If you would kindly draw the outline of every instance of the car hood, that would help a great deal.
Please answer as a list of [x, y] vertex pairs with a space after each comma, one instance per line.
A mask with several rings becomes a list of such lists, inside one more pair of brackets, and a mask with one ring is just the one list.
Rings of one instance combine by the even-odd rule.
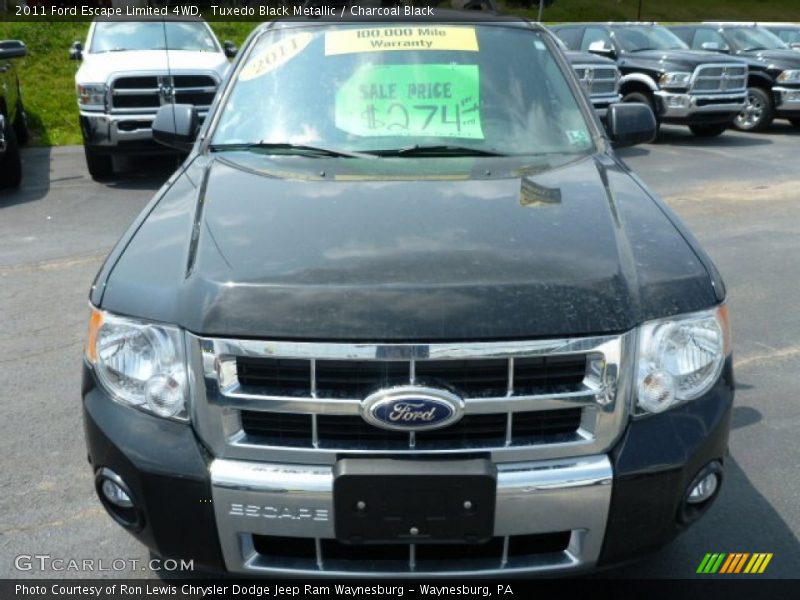
[[608, 58], [588, 52], [578, 51], [573, 51], [565, 51], [565, 54], [572, 65], [591, 64], [601, 66], [616, 67], [616, 62]]
[[[103, 307], [123, 314], [176, 323], [197, 334], [282, 339], [349, 340], [410, 340], [511, 339], [622, 332], [646, 319], [705, 308], [717, 301], [703, 258], [673, 224], [669, 210], [655, 202], [625, 170], [610, 159], [595, 157], [533, 175], [509, 173], [484, 177], [394, 180], [320, 174], [316, 165], [337, 162], [319, 159], [306, 179], [286, 175], [285, 167], [259, 171], [221, 159], [198, 160], [120, 243], [97, 284]], [[405, 160], [421, 171], [434, 159]]]
[[642, 65], [659, 71], [680, 70], [693, 71], [697, 66], [708, 63], [723, 64], [740, 64], [741, 60], [727, 56], [723, 56], [703, 51], [687, 50], [652, 50], [624, 54], [619, 62], [620, 66], [629, 66]]
[[222, 52], [168, 51], [154, 50], [152, 51], [126, 51], [85, 54], [81, 66], [76, 75], [76, 81], [80, 83], [105, 82], [113, 75], [122, 73], [153, 72], [165, 72], [169, 70], [175, 73], [195, 71], [215, 71], [221, 78], [225, 73], [230, 63]]
[[782, 69], [795, 69], [800, 68], [800, 55], [797, 51], [788, 49], [784, 50], [762, 50], [743, 53], [742, 56], [754, 58], [763, 63], [770, 64]]

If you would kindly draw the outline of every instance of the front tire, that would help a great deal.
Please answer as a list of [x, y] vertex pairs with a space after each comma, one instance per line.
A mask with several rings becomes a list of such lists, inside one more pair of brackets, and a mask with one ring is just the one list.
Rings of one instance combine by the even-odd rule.
[[800, 128], [800, 118], [793, 118], [789, 119], [790, 124], [796, 128]]
[[660, 126], [660, 122], [658, 118], [658, 113], [656, 112], [654, 100], [651, 95], [643, 92], [631, 92], [624, 95], [621, 102], [630, 103], [641, 103], [649, 106], [655, 117], [656, 123], [656, 138], [658, 137]]
[[728, 129], [728, 124], [709, 124], [705, 125], [690, 125], [689, 128], [696, 137], [705, 138], [710, 138], [717, 137], [724, 133]]
[[22, 177], [22, 172], [21, 157], [17, 140], [13, 126], [6, 122], [4, 134], [6, 142], [6, 150], [0, 157], [0, 188], [15, 188], [20, 185]]
[[110, 179], [113, 175], [113, 161], [110, 155], [100, 153], [85, 145], [84, 146], [85, 156], [88, 170], [93, 180], [101, 182]]
[[747, 100], [745, 108], [734, 120], [734, 125], [739, 129], [743, 131], [762, 131], [768, 128], [771, 124], [775, 117], [775, 109], [770, 94], [766, 91], [760, 88], [753, 87], [747, 89]]

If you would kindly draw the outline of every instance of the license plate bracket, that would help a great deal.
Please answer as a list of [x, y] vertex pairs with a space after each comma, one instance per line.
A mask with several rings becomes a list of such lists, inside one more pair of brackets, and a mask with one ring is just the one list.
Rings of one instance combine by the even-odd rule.
[[487, 459], [423, 461], [422, 460], [370, 459], [341, 459], [335, 464], [333, 489], [335, 534], [339, 541], [346, 544], [429, 543], [480, 543], [489, 540], [493, 534], [497, 478], [495, 466]]

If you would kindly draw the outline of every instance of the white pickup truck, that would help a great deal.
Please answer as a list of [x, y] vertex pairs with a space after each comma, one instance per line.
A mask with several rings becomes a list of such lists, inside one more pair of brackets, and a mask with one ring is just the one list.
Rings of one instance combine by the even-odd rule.
[[152, 140], [151, 126], [159, 107], [171, 103], [189, 103], [198, 107], [200, 118], [204, 117], [229, 66], [228, 58], [236, 54], [236, 48], [232, 42], [220, 43], [207, 23], [201, 19], [175, 19], [161, 18], [137, 21], [102, 18], [91, 23], [85, 44], [75, 41], [70, 48], [70, 58], [82, 62], [75, 76], [77, 98], [87, 166], [93, 180], [104, 180], [112, 176], [114, 169], [113, 156], [124, 153], [141, 154], [165, 151]]

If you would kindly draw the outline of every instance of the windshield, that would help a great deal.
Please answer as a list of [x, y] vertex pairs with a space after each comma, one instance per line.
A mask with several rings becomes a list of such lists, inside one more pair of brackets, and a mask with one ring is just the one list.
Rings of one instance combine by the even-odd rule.
[[770, 29], [770, 31], [778, 36], [781, 40], [787, 44], [793, 44], [800, 43], [800, 28], [795, 29]]
[[218, 50], [217, 45], [207, 26], [201, 22], [171, 22], [167, 21], [141, 22], [123, 21], [125, 22], [96, 22], [90, 53], [135, 50], [180, 50], [213, 52]]
[[788, 47], [780, 38], [765, 29], [754, 27], [746, 28], [733, 28], [726, 30], [729, 36], [741, 51], [751, 51], [771, 49], [787, 49]]
[[325, 154], [349, 152], [412, 156], [428, 151], [451, 155], [520, 155], [585, 152], [594, 148], [588, 124], [555, 58], [538, 33], [506, 26], [458, 25], [384, 25], [367, 27], [354, 24], [283, 29], [266, 32], [258, 39], [239, 72], [211, 140], [212, 150], [242, 144], [314, 146]]
[[623, 50], [627, 52], [635, 52], [649, 50], [679, 50], [688, 49], [688, 47], [683, 41], [670, 31], [660, 26], [626, 26], [614, 29], [614, 34], [617, 41]]

